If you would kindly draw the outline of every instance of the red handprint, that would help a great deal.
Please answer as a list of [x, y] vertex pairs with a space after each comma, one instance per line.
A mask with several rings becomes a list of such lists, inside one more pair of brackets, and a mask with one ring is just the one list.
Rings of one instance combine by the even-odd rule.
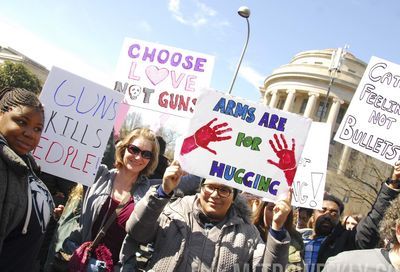
[[224, 123], [218, 124], [211, 128], [211, 124], [217, 120], [217, 118], [215, 118], [209, 122], [205, 125], [198, 129], [195, 134], [185, 139], [182, 146], [181, 151], [181, 155], [187, 154], [196, 148], [201, 147], [209, 151], [214, 154], [218, 154], [216, 151], [208, 147], [209, 143], [212, 142], [222, 141], [226, 140], [231, 139], [231, 136], [218, 136], [226, 132], [232, 131], [232, 129], [228, 128], [220, 130], [220, 129], [229, 125], [225, 121]]
[[295, 153], [295, 141], [292, 137], [292, 148], [288, 149], [287, 143], [283, 134], [280, 134], [283, 145], [283, 149], [278, 137], [275, 133], [274, 138], [277, 145], [279, 149], [278, 151], [273, 141], [269, 139], [269, 143], [275, 153], [279, 159], [278, 163], [268, 159], [267, 162], [283, 170], [289, 187], [292, 185], [297, 168], [296, 164]]

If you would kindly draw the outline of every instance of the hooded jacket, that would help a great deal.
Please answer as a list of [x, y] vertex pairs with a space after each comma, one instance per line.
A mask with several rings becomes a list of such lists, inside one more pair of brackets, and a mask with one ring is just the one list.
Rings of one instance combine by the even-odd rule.
[[[250, 223], [250, 211], [242, 198], [238, 197], [232, 205], [223, 222], [209, 229], [200, 227], [198, 217], [199, 211], [197, 203], [199, 195], [191, 196], [186, 196], [169, 204], [169, 199], [157, 197], [157, 187], [152, 187], [141, 201], [137, 205], [126, 225], [126, 229], [133, 241], [140, 243], [146, 243], [154, 241], [154, 252], [147, 268], [156, 271], [183, 271], [194, 268], [199, 271], [232, 271], [237, 268], [241, 271], [246, 267], [253, 271], [271, 270], [272, 265], [280, 265], [285, 267], [288, 259], [288, 250], [290, 238], [287, 233], [283, 242], [278, 241], [269, 234], [267, 245], [264, 244], [256, 227]], [[203, 232], [204, 236], [198, 235], [199, 232]]]
[[0, 216], [0, 253], [1, 255], [4, 240], [10, 233], [14, 229], [23, 221], [25, 222], [23, 231], [26, 231], [27, 224], [31, 215], [32, 209], [31, 210], [32, 204], [29, 200], [30, 195], [28, 183], [28, 176], [30, 169], [24, 159], [29, 162], [33, 169], [36, 175], [40, 174], [39, 168], [35, 162], [33, 157], [29, 154], [22, 157], [18, 155], [8, 146], [6, 141], [3, 136], [0, 135]]

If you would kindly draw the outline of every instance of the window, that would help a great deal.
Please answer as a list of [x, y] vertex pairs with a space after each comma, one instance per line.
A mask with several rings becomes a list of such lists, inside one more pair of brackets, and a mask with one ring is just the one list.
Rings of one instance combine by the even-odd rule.
[[[320, 101], [319, 104], [318, 109], [316, 115], [319, 119], [320, 117], [321, 116], [325, 101], [323, 100], [324, 101]], [[322, 120], [326, 120], [326, 119], [328, 115], [328, 111], [330, 104], [329, 102], [328, 102], [324, 111], [324, 116], [323, 114]]]
[[342, 108], [342, 106], [339, 110], [338, 115], [336, 121], [336, 123], [340, 124], [343, 119], [344, 116], [347, 110], [347, 108]]
[[302, 102], [299, 112], [301, 114], [303, 114], [305, 111], [308, 101], [308, 99], [304, 99]]
[[285, 99], [283, 98], [281, 98], [278, 100], [277, 107], [275, 108], [279, 109], [283, 109], [285, 103]]

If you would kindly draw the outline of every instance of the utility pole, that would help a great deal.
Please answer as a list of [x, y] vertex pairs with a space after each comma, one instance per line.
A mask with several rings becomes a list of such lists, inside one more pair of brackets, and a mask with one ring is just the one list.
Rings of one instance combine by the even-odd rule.
[[327, 109], [327, 105], [329, 98], [330, 91], [337, 76], [340, 71], [340, 68], [342, 64], [344, 58], [347, 53], [347, 49], [350, 47], [347, 45], [345, 45], [344, 48], [339, 48], [334, 51], [331, 58], [331, 64], [329, 69], [330, 77], [330, 81], [328, 87], [326, 96], [321, 112], [319, 120], [321, 122], [323, 118]]

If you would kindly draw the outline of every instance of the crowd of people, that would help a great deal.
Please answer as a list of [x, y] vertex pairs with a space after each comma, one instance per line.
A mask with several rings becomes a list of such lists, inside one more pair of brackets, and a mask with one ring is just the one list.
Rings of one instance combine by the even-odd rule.
[[[341, 200], [325, 192], [321, 209], [313, 210], [302, 208], [294, 209], [291, 205], [292, 192], [285, 198], [273, 203], [239, 191], [211, 179], [206, 179], [184, 173], [178, 161], [169, 161], [164, 155], [166, 144], [164, 140], [148, 128], [135, 128], [115, 144], [114, 160], [99, 167], [94, 183], [90, 188], [62, 180], [61, 185], [54, 189], [57, 178], [41, 172], [30, 152], [38, 145], [44, 125], [44, 107], [33, 92], [17, 88], [4, 88], [0, 94], [0, 271], [303, 271], [307, 272], [328, 271], [400, 271], [400, 162], [395, 165], [392, 176], [383, 182], [381, 188], [369, 213], [363, 216], [356, 214], [344, 215], [344, 206]], [[143, 261], [138, 259], [145, 247], [148, 253]]]

